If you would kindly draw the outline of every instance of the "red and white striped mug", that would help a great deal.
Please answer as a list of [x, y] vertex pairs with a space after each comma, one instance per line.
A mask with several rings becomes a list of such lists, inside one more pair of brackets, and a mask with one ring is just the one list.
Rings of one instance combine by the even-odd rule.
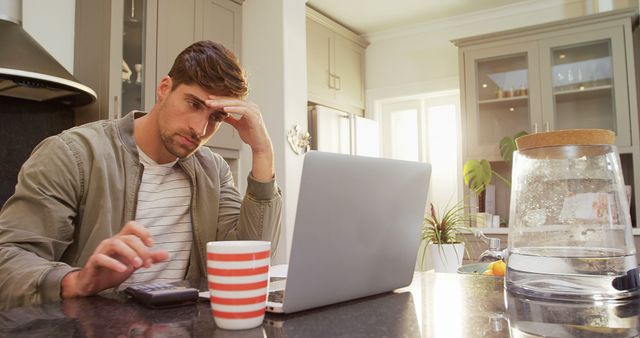
[[267, 241], [217, 241], [207, 243], [207, 256], [208, 282], [212, 312], [216, 324], [219, 328], [233, 330], [247, 329], [257, 327], [263, 322], [268, 294], [270, 255], [271, 243]]

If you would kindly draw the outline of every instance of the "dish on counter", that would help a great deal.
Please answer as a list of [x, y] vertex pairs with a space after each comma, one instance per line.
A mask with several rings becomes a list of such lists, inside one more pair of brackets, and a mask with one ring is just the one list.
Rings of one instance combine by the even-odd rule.
[[[463, 265], [461, 266], [457, 269], [457, 273], [464, 274], [470, 274], [483, 275], [484, 271], [486, 271], [488, 266], [492, 262], [478, 262], [480, 263], [475, 263]], [[496, 278], [502, 278], [505, 276], [490, 275], [484, 275]]]

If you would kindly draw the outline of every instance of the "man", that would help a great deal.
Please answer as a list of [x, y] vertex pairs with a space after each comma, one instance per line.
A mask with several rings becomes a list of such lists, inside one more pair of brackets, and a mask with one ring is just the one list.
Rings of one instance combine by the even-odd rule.
[[[213, 240], [256, 239], [270, 240], [275, 246], [279, 233], [281, 197], [275, 181], [272, 145], [257, 105], [244, 100], [248, 90], [244, 73], [235, 56], [221, 45], [203, 40], [190, 46], [178, 55], [168, 76], [162, 79], [156, 91], [157, 102], [148, 114], [133, 112], [120, 119], [99, 121], [71, 129], [45, 140], [37, 146], [21, 169], [15, 193], [6, 203], [0, 213], [0, 308], [88, 295], [136, 283], [167, 282], [206, 276], [206, 243]], [[252, 171], [248, 178], [247, 192], [243, 200], [235, 188], [228, 164], [220, 156], [201, 146], [209, 140], [223, 122], [230, 124], [252, 151]]]

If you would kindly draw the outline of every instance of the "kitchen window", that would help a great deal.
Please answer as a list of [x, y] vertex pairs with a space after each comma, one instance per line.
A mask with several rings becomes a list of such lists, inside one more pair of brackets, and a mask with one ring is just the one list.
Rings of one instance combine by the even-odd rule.
[[459, 194], [461, 180], [459, 176], [460, 170], [459, 138], [460, 128], [459, 91], [452, 91], [431, 93], [413, 97], [384, 100], [379, 106], [378, 119], [381, 123], [382, 157], [412, 161], [429, 162], [432, 166], [432, 172], [429, 191], [429, 201], [442, 208], [458, 202], [461, 198]]

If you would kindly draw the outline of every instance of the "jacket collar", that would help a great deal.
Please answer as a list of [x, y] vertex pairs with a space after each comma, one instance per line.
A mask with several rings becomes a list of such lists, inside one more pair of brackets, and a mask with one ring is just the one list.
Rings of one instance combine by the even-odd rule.
[[137, 158], [139, 157], [137, 148], [134, 137], [134, 119], [140, 117], [147, 113], [140, 111], [132, 111], [123, 117], [117, 120], [116, 121], [117, 128], [119, 136], [127, 151], [132, 154]]

